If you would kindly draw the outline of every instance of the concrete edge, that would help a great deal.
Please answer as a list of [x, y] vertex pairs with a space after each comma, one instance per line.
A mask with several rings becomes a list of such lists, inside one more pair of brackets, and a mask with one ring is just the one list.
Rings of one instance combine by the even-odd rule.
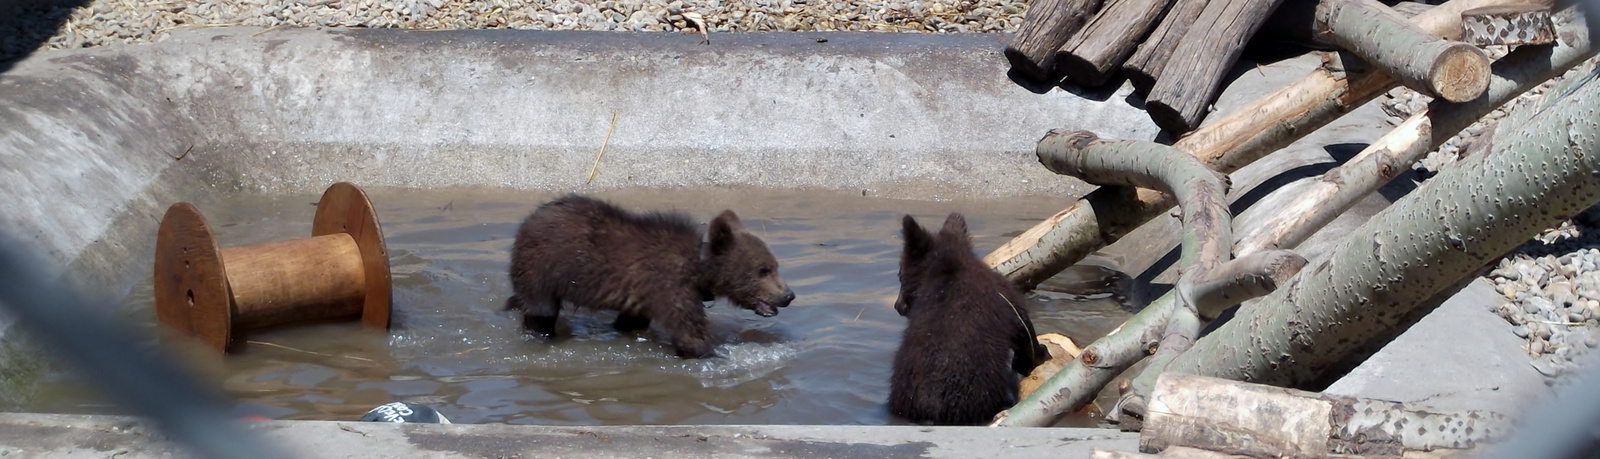
[[[1086, 457], [1096, 448], [1133, 451], [1138, 449], [1137, 434], [1100, 429], [1056, 428], [1006, 428], [1003, 435], [988, 427], [848, 426], [560, 426], [400, 424], [324, 421], [264, 421], [248, 423], [249, 431], [299, 457], [387, 458], [586, 457], [648, 457], [655, 458], [754, 457], [815, 458], [862, 457], [997, 458]], [[130, 417], [0, 413], [0, 455], [19, 454], [24, 457], [115, 457], [123, 459], [189, 456], [182, 446], [169, 442], [149, 424]]]

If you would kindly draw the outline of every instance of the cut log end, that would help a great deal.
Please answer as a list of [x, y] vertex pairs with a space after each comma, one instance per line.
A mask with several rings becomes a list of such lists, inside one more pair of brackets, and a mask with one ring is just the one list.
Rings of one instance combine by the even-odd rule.
[[1484, 94], [1488, 87], [1491, 73], [1490, 62], [1480, 49], [1464, 43], [1453, 43], [1435, 62], [1429, 73], [1429, 82], [1436, 95], [1448, 101], [1458, 103], [1474, 100]]
[[1179, 107], [1175, 107], [1173, 103], [1169, 103], [1163, 100], [1146, 100], [1146, 111], [1156, 125], [1174, 136], [1180, 136], [1194, 130], [1203, 116], [1186, 116]]
[[1033, 84], [1053, 84], [1051, 72], [1043, 68], [1027, 56], [1025, 52], [1012, 47], [1007, 47], [1003, 53], [1010, 65], [1012, 71], [1019, 77]]
[[1101, 71], [1096, 64], [1076, 55], [1066, 52], [1061, 52], [1056, 55], [1056, 67], [1067, 79], [1075, 84], [1086, 87], [1098, 87], [1108, 82], [1111, 71]]

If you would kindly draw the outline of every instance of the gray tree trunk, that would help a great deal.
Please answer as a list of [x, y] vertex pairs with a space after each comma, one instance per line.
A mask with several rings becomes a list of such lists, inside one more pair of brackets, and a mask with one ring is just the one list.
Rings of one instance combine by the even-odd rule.
[[1243, 50], [1245, 43], [1283, 0], [1210, 0], [1188, 30], [1161, 71], [1165, 77], [1158, 77], [1146, 100], [1146, 108], [1155, 124], [1178, 136], [1187, 133], [1198, 127], [1220, 90], [1221, 82], [1227, 71], [1233, 67]]
[[1101, 6], [1101, 0], [1039, 0], [1031, 3], [1025, 14], [1023, 23], [1004, 51], [1005, 56], [1018, 76], [1036, 84], [1052, 84], [1061, 80], [1055, 61], [1057, 51], [1091, 19]]
[[1052, 132], [1039, 142], [1037, 152], [1041, 163], [1055, 173], [1074, 176], [1103, 186], [1143, 186], [1175, 192], [1183, 210], [1184, 231], [1181, 262], [1185, 272], [1174, 291], [1108, 336], [1091, 344], [1083, 353], [1011, 409], [998, 415], [995, 425], [1044, 425], [1060, 414], [1087, 403], [1110, 378], [1154, 350], [1159, 358], [1170, 359], [1189, 348], [1199, 334], [1201, 311], [1212, 314], [1240, 301], [1269, 293], [1273, 287], [1293, 276], [1306, 260], [1286, 251], [1270, 252], [1230, 262], [1231, 220], [1225, 201], [1225, 180], [1193, 157], [1171, 147], [1149, 142], [1101, 140], [1084, 131]]
[[1546, 95], [1554, 100], [1519, 130], [1497, 135], [1489, 154], [1471, 158], [1436, 177], [1374, 217], [1337, 247], [1328, 259], [1308, 269], [1284, 288], [1248, 308], [1201, 340], [1167, 367], [1167, 371], [1289, 386], [1310, 382], [1373, 335], [1391, 329], [1412, 307], [1545, 229], [1600, 201], [1600, 87], [1593, 72], [1566, 93]]
[[[1379, 71], [1350, 76], [1334, 61], [1275, 92], [1218, 119], [1180, 139], [1174, 146], [1197, 156], [1218, 172], [1231, 173], [1283, 147], [1395, 87], [1398, 83]], [[1176, 204], [1171, 197], [1146, 188], [1133, 192], [1112, 188], [1103, 188], [1093, 192], [1070, 207], [1035, 226], [986, 256], [984, 261], [1024, 289], [1029, 289], [1164, 212]], [[1425, 30], [1445, 37], [1459, 31], [1459, 13], [1465, 9], [1518, 2], [1522, 0], [1451, 0], [1412, 19]]]
[[1149, 413], [1140, 436], [1141, 451], [1163, 451], [1173, 447], [1188, 447], [1253, 457], [1320, 457], [1332, 454], [1399, 456], [1410, 451], [1427, 451], [1441, 448], [1462, 449], [1505, 438], [1505, 418], [1499, 414], [1477, 411], [1443, 411], [1388, 401], [1335, 396], [1199, 376], [1169, 373], [1162, 375], [1152, 395]]
[[1200, 14], [1207, 2], [1206, 0], [1177, 0], [1169, 9], [1162, 20], [1151, 33], [1122, 66], [1122, 71], [1140, 95], [1148, 94], [1166, 63], [1190, 26]]
[[1133, 52], [1173, 0], [1110, 0], [1092, 20], [1063, 46], [1056, 56], [1057, 65], [1063, 72], [1068, 80], [1087, 87], [1095, 87], [1105, 84], [1109, 77]]
[[1409, 88], [1425, 94], [1454, 102], [1464, 102], [1479, 97], [1487, 87], [1489, 78], [1489, 60], [1483, 52], [1472, 45], [1442, 39], [1417, 26], [1390, 8], [1374, 0], [1322, 0], [1317, 7], [1316, 26], [1319, 34], [1377, 67]]
[[1559, 13], [1554, 19], [1566, 33], [1563, 40], [1549, 47], [1522, 47], [1493, 64], [1493, 75], [1486, 96], [1465, 104], [1446, 104], [1438, 101], [1421, 113], [1416, 114], [1339, 167], [1330, 171], [1298, 191], [1293, 199], [1280, 205], [1273, 216], [1244, 233], [1234, 247], [1235, 256], [1244, 256], [1264, 250], [1293, 248], [1360, 200], [1405, 171], [1414, 163], [1475, 121], [1519, 95], [1545, 81], [1560, 75], [1595, 54], [1596, 50], [1589, 38], [1589, 27], [1583, 15], [1574, 7]]

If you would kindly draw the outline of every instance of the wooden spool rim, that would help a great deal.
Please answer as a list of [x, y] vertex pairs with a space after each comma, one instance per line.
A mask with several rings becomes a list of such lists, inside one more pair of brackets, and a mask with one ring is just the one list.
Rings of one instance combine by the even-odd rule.
[[312, 227], [312, 237], [341, 233], [349, 234], [355, 241], [360, 253], [366, 282], [361, 321], [368, 328], [386, 330], [390, 328], [391, 306], [391, 280], [385, 241], [378, 218], [368, 197], [359, 187], [347, 182], [339, 182], [330, 186], [319, 200]]
[[185, 201], [172, 205], [161, 220], [156, 247], [154, 274], [154, 293], [156, 310], [160, 323], [184, 332], [217, 349], [225, 351], [230, 341], [233, 321], [232, 300], [220, 248], [207, 221], [195, 206]]

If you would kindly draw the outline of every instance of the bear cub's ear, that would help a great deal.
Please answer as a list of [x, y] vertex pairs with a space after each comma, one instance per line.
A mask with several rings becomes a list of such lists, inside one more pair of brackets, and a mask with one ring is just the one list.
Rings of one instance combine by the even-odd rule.
[[948, 241], [955, 243], [965, 244], [968, 235], [967, 224], [963, 215], [959, 213], [951, 213], [947, 218], [942, 229], [940, 231], [940, 236]]
[[730, 210], [725, 210], [710, 222], [708, 233], [710, 248], [713, 255], [725, 254], [734, 247], [737, 234], [746, 230], [734, 212]]
[[904, 216], [902, 220], [904, 245], [904, 257], [906, 261], [919, 260], [932, 250], [933, 236], [919, 225], [910, 214]]

